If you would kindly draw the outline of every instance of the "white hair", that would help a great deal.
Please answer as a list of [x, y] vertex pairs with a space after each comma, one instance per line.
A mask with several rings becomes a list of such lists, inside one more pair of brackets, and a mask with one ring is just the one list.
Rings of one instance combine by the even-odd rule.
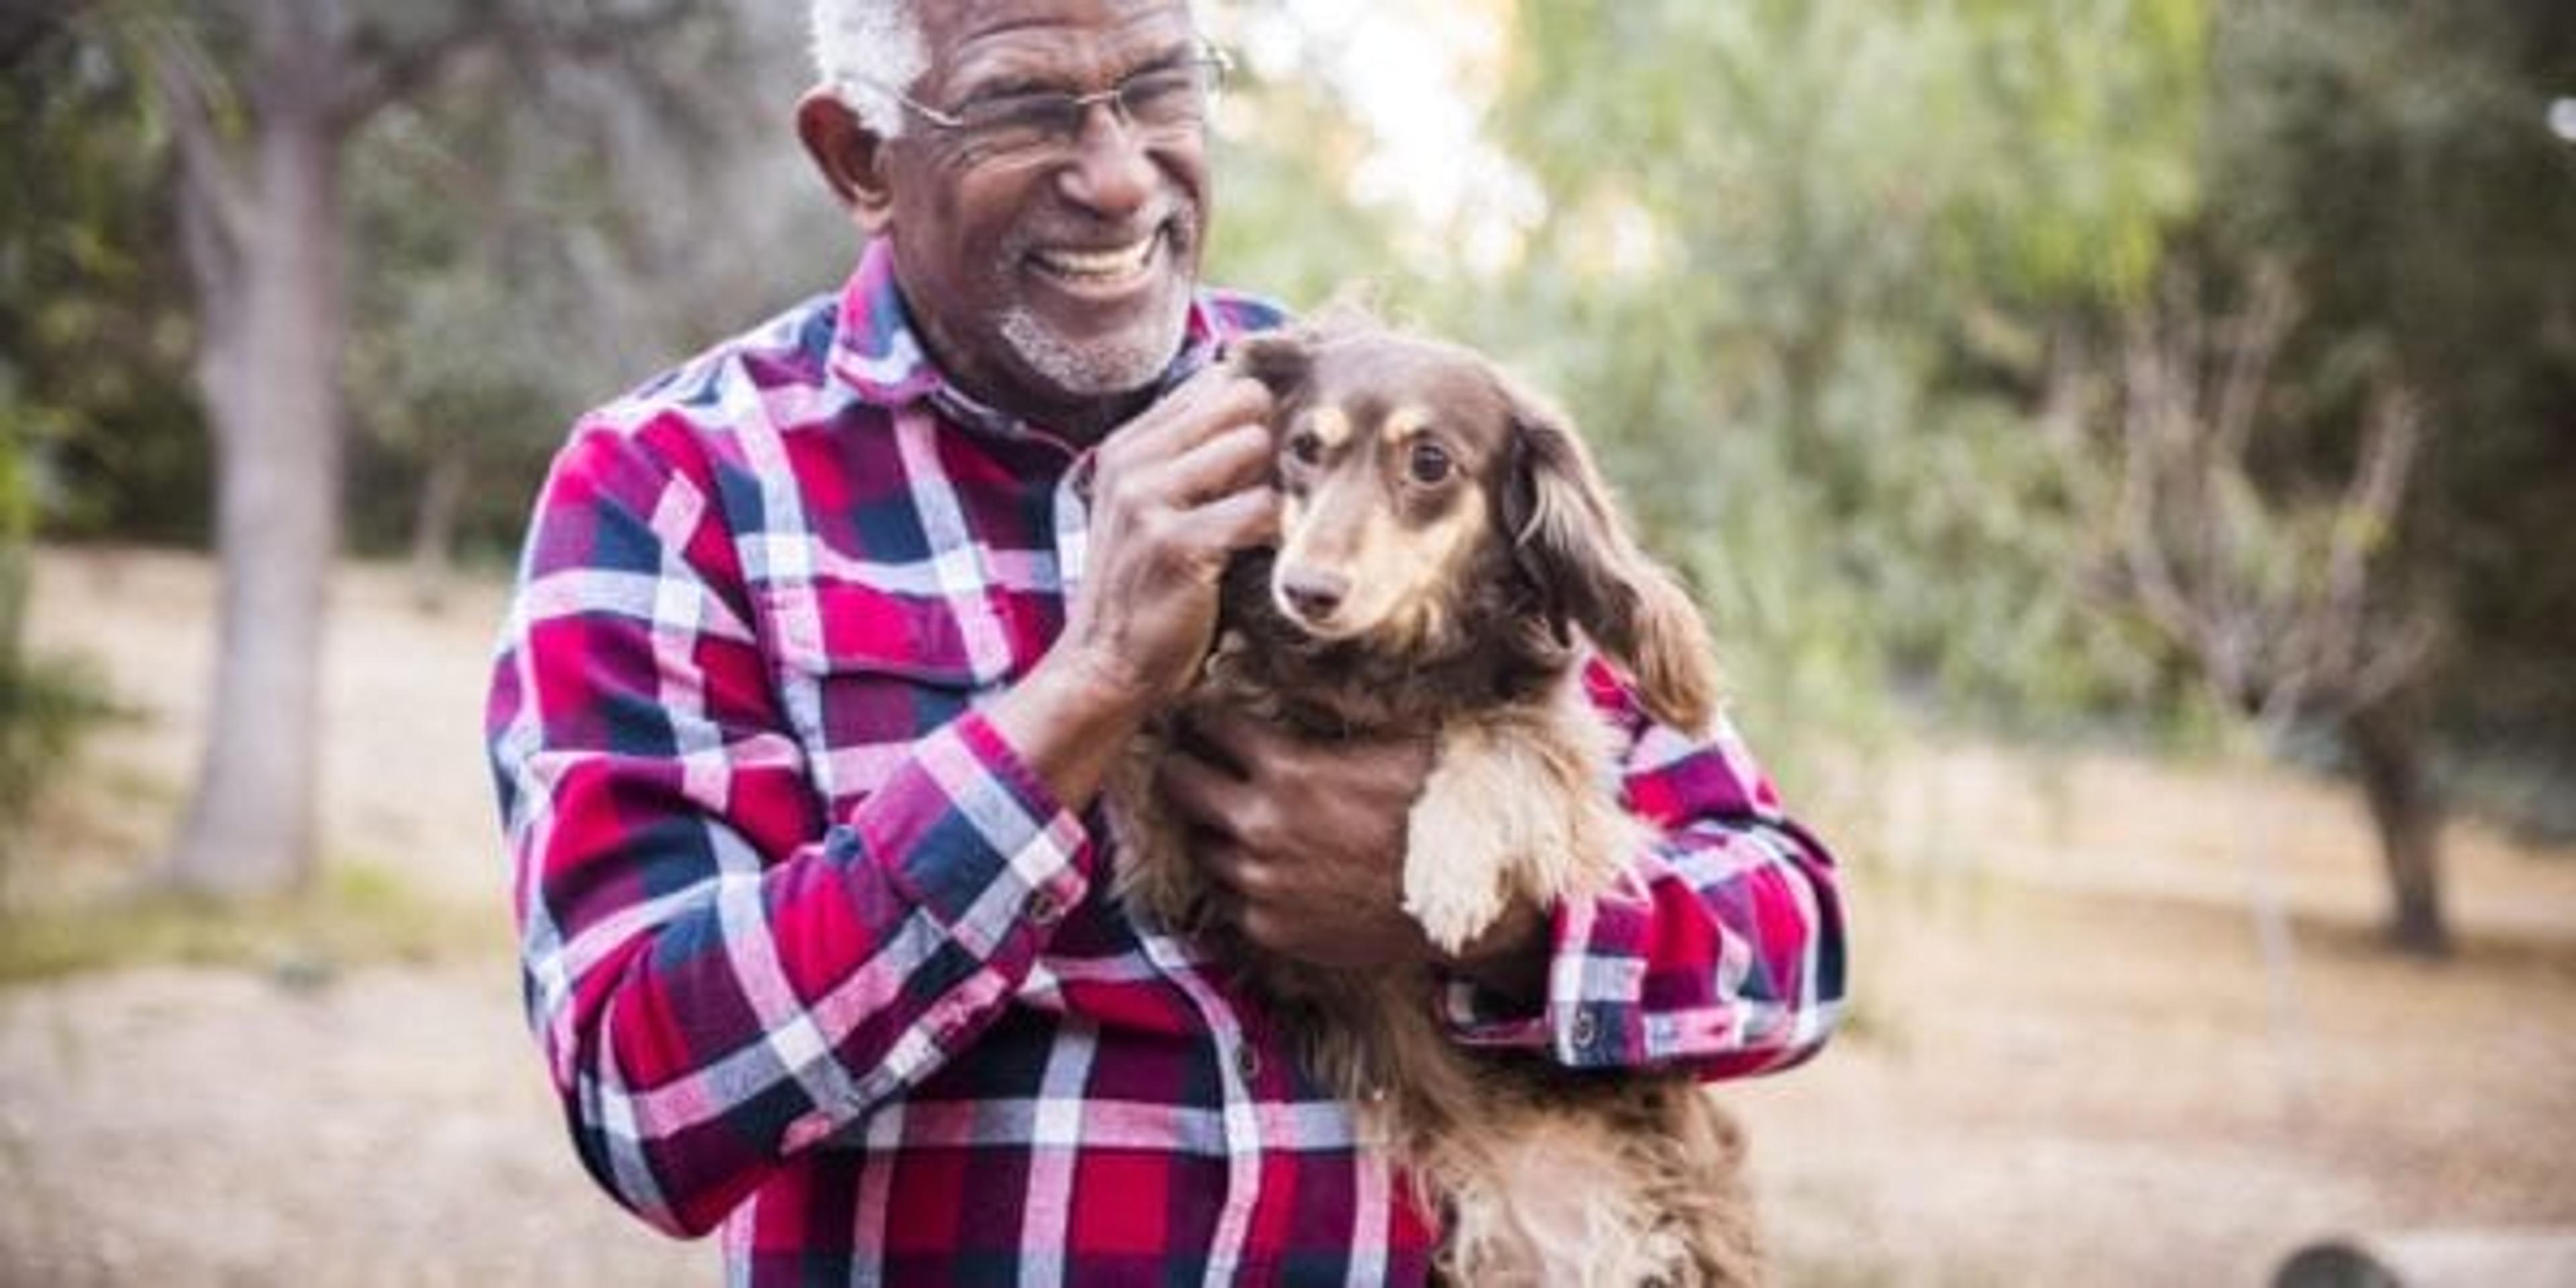
[[904, 124], [903, 109], [895, 94], [905, 90], [929, 68], [928, 46], [921, 29], [916, 0], [813, 0], [810, 9], [812, 49], [820, 84], [853, 110], [868, 128], [884, 138], [900, 135]]

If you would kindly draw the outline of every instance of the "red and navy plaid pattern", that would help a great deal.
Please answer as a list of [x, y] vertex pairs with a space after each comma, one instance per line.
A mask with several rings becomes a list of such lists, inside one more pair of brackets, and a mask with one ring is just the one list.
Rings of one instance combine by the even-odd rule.
[[[923, 357], [878, 244], [845, 288], [718, 348], [581, 421], [558, 457], [540, 502], [493, 680], [487, 730], [515, 873], [527, 1005], [584, 1164], [616, 1198], [665, 1231], [692, 1236], [720, 1226], [735, 1283], [1406, 1283], [1424, 1278], [1436, 1232], [1341, 1106], [1298, 1070], [1291, 1036], [1185, 943], [1133, 923], [1105, 896], [1106, 838], [1097, 816], [1067, 812], [977, 709], [1035, 663], [1060, 628], [1067, 586], [1080, 578], [1084, 520], [1071, 445], [963, 397]], [[1700, 743], [1649, 725], [1627, 693], [1596, 669], [1593, 696], [1631, 736], [1627, 788], [1635, 808], [1668, 829], [1620, 895], [1559, 910], [1549, 999], [1539, 1014], [1509, 1014], [1462, 983], [1445, 1000], [1459, 1037], [1583, 1065], [1679, 1065], [1715, 1078], [1789, 1066], [1825, 1041], [1843, 997], [1841, 915], [1827, 853], [1788, 820], [1731, 732]], [[1277, 312], [1213, 291], [1194, 308], [1181, 374]]]

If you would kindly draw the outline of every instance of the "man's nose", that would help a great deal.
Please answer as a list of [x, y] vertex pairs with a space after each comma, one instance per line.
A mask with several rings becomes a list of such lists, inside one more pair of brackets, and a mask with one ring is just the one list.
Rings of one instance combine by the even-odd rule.
[[1090, 104], [1075, 142], [1071, 162], [1062, 173], [1065, 196], [1095, 213], [1115, 219], [1132, 214], [1152, 199], [1161, 180], [1142, 133], [1113, 100]]

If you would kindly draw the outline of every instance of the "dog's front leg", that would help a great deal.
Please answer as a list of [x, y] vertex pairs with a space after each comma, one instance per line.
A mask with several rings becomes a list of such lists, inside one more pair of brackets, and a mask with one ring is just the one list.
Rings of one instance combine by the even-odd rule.
[[1528, 852], [1523, 804], [1507, 798], [1512, 775], [1504, 753], [1478, 724], [1459, 724], [1444, 733], [1433, 768], [1409, 816], [1404, 875], [1404, 907], [1439, 949], [1455, 954], [1494, 923], [1504, 910], [1515, 855]]
[[1409, 817], [1404, 880], [1405, 908], [1441, 950], [1456, 954], [1497, 922], [1514, 892], [1545, 897], [1559, 892], [1535, 888], [1530, 878], [1544, 866], [1544, 856], [1560, 853], [1575, 840], [1566, 784], [1547, 771], [1546, 757], [1511, 728], [1471, 719], [1445, 729], [1435, 764]]
[[1544, 905], [1569, 896], [1594, 894], [1612, 885], [1649, 833], [1621, 808], [1612, 785], [1598, 717], [1560, 705], [1553, 709], [1523, 709], [1455, 722], [1443, 731], [1434, 767], [1409, 817], [1404, 879], [1405, 908], [1441, 950], [1455, 953], [1495, 923], [1515, 892]]

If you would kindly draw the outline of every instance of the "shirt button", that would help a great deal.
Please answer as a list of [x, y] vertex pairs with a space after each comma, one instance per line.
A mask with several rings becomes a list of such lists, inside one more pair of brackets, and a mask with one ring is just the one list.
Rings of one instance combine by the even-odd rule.
[[1025, 907], [1025, 916], [1033, 924], [1041, 927], [1053, 925], [1063, 916], [1063, 910], [1057, 900], [1043, 892], [1036, 892], [1030, 897]]
[[1236, 1068], [1241, 1078], [1247, 1085], [1256, 1081], [1261, 1071], [1262, 1063], [1258, 1049], [1247, 1043], [1237, 1047], [1235, 1054]]

